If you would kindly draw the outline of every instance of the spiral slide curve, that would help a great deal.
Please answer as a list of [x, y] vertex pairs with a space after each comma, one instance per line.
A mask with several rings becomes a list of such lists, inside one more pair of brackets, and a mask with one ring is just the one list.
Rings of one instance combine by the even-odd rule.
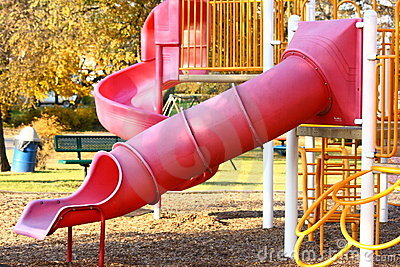
[[[169, 190], [185, 187], [195, 184], [212, 176], [219, 164], [254, 148], [313, 118], [327, 119], [333, 110], [342, 110], [336, 103], [337, 90], [349, 92], [356, 91], [358, 76], [359, 62], [355, 52], [360, 40], [355, 27], [356, 20], [341, 20], [341, 21], [322, 23], [302, 23], [279, 65], [255, 78], [170, 118], [166, 118], [157, 114], [160, 92], [154, 90], [154, 80], [162, 80], [162, 85], [158, 89], [165, 87], [174, 80], [164, 78], [172, 73], [166, 72], [165, 63], [162, 75], [157, 77], [157, 56], [112, 75], [99, 84], [96, 90], [96, 102], [100, 119], [109, 130], [125, 138], [133, 136], [125, 143], [117, 143], [111, 152], [98, 152], [95, 156], [88, 175], [79, 189], [71, 195], [65, 198], [33, 201], [28, 204], [14, 229], [16, 233], [40, 239], [62, 227], [72, 226], [101, 220], [97, 210], [83, 209], [88, 206], [101, 210], [105, 219], [121, 216], [147, 204], [157, 202], [162, 194]], [[153, 14], [170, 8], [165, 0]], [[319, 45], [310, 45], [310, 40], [324, 40]], [[192, 182], [193, 177], [199, 177], [197, 182]], [[169, 44], [166, 50], [172, 49], [173, 44]], [[141, 127], [139, 131], [134, 129], [134, 125]], [[332, 26], [337, 26], [337, 30], [332, 32]], [[139, 96], [140, 101], [136, 101], [135, 96]], [[162, 50], [160, 55], [165, 58]], [[132, 133], [124, 129], [131, 129]]]

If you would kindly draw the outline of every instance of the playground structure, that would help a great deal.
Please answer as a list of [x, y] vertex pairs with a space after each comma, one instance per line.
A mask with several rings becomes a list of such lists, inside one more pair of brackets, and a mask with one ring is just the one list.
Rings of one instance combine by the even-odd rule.
[[[373, 265], [373, 256], [367, 251], [384, 249], [400, 242], [399, 238], [383, 244], [374, 244], [374, 209], [381, 210], [380, 221], [385, 222], [385, 201], [380, 202], [381, 207], [375, 208], [372, 202], [382, 198], [398, 188], [399, 181], [388, 187], [385, 173], [400, 173], [397, 168], [385, 166], [386, 159], [397, 155], [398, 137], [398, 107], [399, 29], [377, 29], [376, 12], [366, 11], [363, 19], [359, 18], [318, 22], [298, 22], [314, 19], [315, 2], [297, 1], [167, 0], [154, 9], [146, 21], [142, 33], [142, 62], [110, 75], [96, 86], [95, 94], [99, 120], [109, 131], [129, 141], [116, 144], [110, 153], [100, 152], [96, 154], [88, 175], [79, 190], [65, 199], [39, 200], [29, 203], [15, 227], [15, 232], [40, 239], [62, 227], [68, 227], [68, 240], [71, 245], [72, 226], [101, 220], [100, 266], [104, 261], [105, 220], [120, 216], [147, 204], [155, 204], [163, 193], [170, 190], [182, 190], [204, 182], [215, 174], [219, 164], [279, 136], [287, 131], [287, 165], [285, 249], [286, 256], [293, 256], [300, 265], [304, 264], [299, 257], [299, 248], [305, 237], [320, 227], [342, 206], [338, 220], [348, 244], [332, 258], [325, 261], [322, 265], [330, 264], [353, 246], [361, 248], [360, 267]], [[356, 155], [351, 159], [363, 162], [359, 173], [355, 162], [351, 171], [348, 164], [343, 164], [341, 171], [347, 172], [342, 181], [315, 194], [313, 199], [305, 194], [303, 206], [310, 206], [297, 227], [297, 152], [296, 130], [298, 135], [355, 139], [362, 139], [361, 159]], [[169, 118], [162, 115], [162, 91], [182, 82], [190, 81], [207, 82], [246, 82], [232, 88], [220, 95]], [[264, 226], [270, 227], [272, 219], [272, 182], [270, 162], [273, 151], [271, 142], [264, 147], [267, 168], [264, 195]], [[314, 176], [328, 176], [325, 146], [322, 147], [318, 168], [304, 177], [305, 190], [320, 186]], [[349, 235], [345, 227], [348, 215], [350, 221], [360, 223], [360, 243]], [[354, 5], [354, 17], [361, 17], [361, 9], [349, 1], [333, 2], [332, 19], [339, 18], [340, 6], [347, 4]], [[335, 203], [331, 209], [325, 208], [317, 214], [316, 209], [329, 195]], [[361, 212], [357, 221], [349, 216], [351, 208], [361, 204]], [[373, 172], [382, 172], [379, 187], [375, 186]], [[309, 215], [314, 216], [306, 230], [302, 231], [302, 226]], [[302, 123], [330, 125], [325, 127], [305, 126], [294, 129]], [[362, 175], [362, 183], [349, 187], [349, 183]], [[396, 7], [394, 22], [398, 26], [400, 8]], [[71, 248], [69, 244], [67, 261], [71, 261]], [[350, 160], [349, 155], [341, 155], [343, 160]], [[378, 4], [374, 3], [373, 8], [377, 10]], [[299, 237], [296, 244], [296, 232]]]

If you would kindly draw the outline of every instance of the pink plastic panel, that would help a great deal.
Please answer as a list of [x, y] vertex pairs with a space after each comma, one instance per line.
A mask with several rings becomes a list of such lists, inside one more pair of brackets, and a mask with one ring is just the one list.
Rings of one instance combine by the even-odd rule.
[[161, 3], [155, 10], [155, 18], [154, 22], [155, 32], [155, 40], [156, 44], [161, 45], [180, 45], [179, 35], [180, 27], [179, 28], [180, 23], [179, 6], [179, 0], [169, 0]]
[[158, 95], [156, 91], [155, 80], [155, 62], [153, 61], [139, 63], [115, 73], [100, 82], [95, 88], [95, 93], [96, 105], [98, 117], [103, 126], [109, 131], [125, 139], [128, 139], [157, 123], [167, 118], [155, 112]]
[[142, 61], [147, 61], [154, 60], [156, 56], [156, 51], [154, 31], [154, 17], [155, 9], [153, 9], [147, 18], [145, 22], [141, 31], [141, 57]]
[[361, 117], [361, 82], [362, 30], [356, 28], [356, 23], [362, 19], [347, 19], [345, 20], [317, 21], [318, 22], [301, 22], [295, 35], [283, 57], [289, 56], [291, 52], [300, 52], [316, 64], [323, 74], [331, 91], [331, 109], [327, 114], [315, 116], [306, 122], [308, 123], [334, 125], [355, 125], [354, 120]]

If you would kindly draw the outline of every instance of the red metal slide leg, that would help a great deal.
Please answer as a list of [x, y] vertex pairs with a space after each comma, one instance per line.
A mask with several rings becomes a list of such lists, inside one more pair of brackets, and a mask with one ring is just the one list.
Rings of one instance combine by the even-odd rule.
[[105, 228], [106, 230], [105, 224], [105, 220], [103, 212], [102, 213], [101, 209], [97, 209], [99, 212], [101, 216], [101, 223], [100, 236], [99, 255], [99, 267], [103, 267], [104, 265], [105, 247]]
[[67, 236], [68, 234], [67, 241], [67, 263], [72, 262], [72, 227], [68, 227], [68, 232]]
[[[69, 212], [80, 211], [89, 209], [90, 210], [96, 210], [100, 215], [101, 226], [100, 231], [99, 255], [99, 261], [98, 265], [99, 267], [103, 267], [104, 265], [105, 251], [105, 233], [106, 229], [105, 222], [105, 217], [101, 209], [97, 207], [86, 207], [82, 208], [74, 209], [64, 211], [63, 216], [67, 213]], [[69, 228], [68, 226], [67, 241], [67, 260], [65, 260], [69, 263], [72, 262], [72, 243], [73, 245], [72, 236], [72, 226], [70, 226]]]

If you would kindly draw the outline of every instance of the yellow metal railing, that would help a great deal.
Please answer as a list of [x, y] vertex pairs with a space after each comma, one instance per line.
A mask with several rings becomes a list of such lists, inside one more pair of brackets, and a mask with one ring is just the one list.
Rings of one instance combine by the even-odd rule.
[[376, 69], [376, 87], [377, 93], [376, 106], [377, 120], [376, 143], [377, 157], [392, 157], [397, 152], [398, 130], [398, 79], [394, 78], [398, 76], [398, 48], [395, 47], [398, 39], [398, 31], [395, 29], [379, 29], [378, 31], [381, 43], [377, 59], [378, 61]]
[[[296, 228], [296, 234], [298, 237], [294, 250], [294, 259], [299, 266], [326, 266], [330, 265], [341, 258], [351, 247], [356, 246], [354, 247], [370, 250], [382, 250], [394, 246], [400, 242], [400, 236], [395, 238], [390, 241], [384, 243], [372, 245], [363, 244], [351, 237], [346, 228], [346, 224], [350, 209], [354, 206], [360, 205], [373, 202], [383, 197], [387, 196], [394, 191], [399, 189], [400, 179], [391, 186], [383, 191], [377, 190], [376, 194], [370, 197], [362, 199], [351, 200], [341, 197], [340, 193], [343, 188], [344, 187], [363, 175], [372, 171], [400, 175], [400, 169], [396, 168], [376, 166], [373, 166], [371, 170], [366, 170], [358, 172], [335, 184], [331, 187], [318, 198], [304, 214], [300, 220]], [[335, 214], [336, 210], [340, 212], [340, 228], [344, 238], [346, 239], [347, 243], [332, 257], [321, 262], [313, 264], [308, 264], [302, 261], [300, 251], [301, 246], [306, 236], [311, 234], [319, 227], [327, 222], [331, 216]], [[303, 226], [309, 217], [322, 201], [330, 196], [335, 203], [329, 211], [321, 218], [310, 227], [302, 231]], [[375, 230], [378, 237], [380, 232], [380, 231], [378, 226]], [[378, 217], [376, 220], [379, 221]]]
[[263, 52], [262, 37], [262, 0], [182, 0], [181, 5], [182, 15], [182, 19], [181, 23], [182, 27], [181, 35], [182, 37], [180, 70], [186, 70], [234, 71], [262, 71], [262, 56]]
[[[399, 18], [400, 6], [398, 1], [395, 10], [395, 29], [378, 29], [380, 43], [379, 54], [377, 57], [378, 63], [377, 62], [376, 75], [377, 79], [376, 86], [377, 94], [376, 105], [377, 121], [376, 142], [375, 146], [377, 151], [376, 157], [387, 158], [394, 156], [397, 152], [398, 143], [399, 113], [399, 48], [399, 25], [400, 21]], [[373, 7], [377, 8], [376, 2]]]
[[[287, 28], [288, 18], [292, 15], [296, 15], [300, 16], [301, 20], [306, 20], [307, 11], [306, 6], [309, 1], [307, 0], [274, 0], [274, 8], [275, 12], [274, 17], [274, 40], [278, 41], [274, 47], [274, 64], [278, 64], [280, 62], [283, 51], [287, 48]], [[340, 11], [340, 7], [346, 4], [354, 6], [354, 14], [348, 14], [347, 17], [351, 15], [357, 17], [361, 17], [361, 9], [354, 1], [348, 0], [339, 1], [335, 0], [330, 0], [331, 8], [329, 16], [330, 18], [337, 19], [344, 16]]]
[[[181, 34], [182, 38], [180, 70], [237, 71], [262, 71], [263, 43], [262, 0], [181, 0], [182, 19], [181, 23], [182, 27]], [[278, 64], [287, 45], [287, 23], [290, 15], [298, 15], [305, 21], [307, 0], [274, 0], [274, 47], [274, 63]], [[360, 16], [360, 9], [353, 1], [347, 0], [342, 1], [332, 0], [333, 12], [330, 17], [338, 18], [339, 7], [346, 3], [352, 4], [355, 8], [357, 15]]]
[[288, 18], [292, 15], [299, 15], [305, 21], [305, 7], [308, 0], [274, 0], [274, 40], [277, 41], [274, 46], [274, 64], [278, 64], [280, 61], [283, 53], [287, 46], [287, 30]]

